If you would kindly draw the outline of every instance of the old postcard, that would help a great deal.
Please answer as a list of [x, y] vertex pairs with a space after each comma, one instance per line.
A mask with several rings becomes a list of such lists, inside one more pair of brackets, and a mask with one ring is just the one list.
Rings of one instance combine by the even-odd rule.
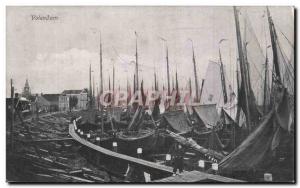
[[294, 7], [274, 7], [188, 6], [7, 6], [6, 11], [6, 175], [7, 182], [112, 183], [239, 183], [275, 182], [295, 183], [295, 122]]

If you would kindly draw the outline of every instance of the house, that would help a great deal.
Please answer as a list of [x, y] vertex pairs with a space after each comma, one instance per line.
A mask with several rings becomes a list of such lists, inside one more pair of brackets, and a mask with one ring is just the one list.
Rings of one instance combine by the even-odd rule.
[[51, 112], [60, 110], [59, 109], [59, 105], [58, 107], [59, 99], [60, 94], [44, 94], [40, 96], [42, 97], [49, 102], [49, 111]]
[[80, 109], [85, 109], [87, 108], [88, 98], [88, 90], [86, 89], [82, 89], [84, 90], [64, 90], [59, 96], [59, 110], [61, 111], [65, 111], [69, 110], [69, 100], [71, 96], [73, 97], [77, 97], [78, 101], [77, 105], [76, 105], [75, 109], [79, 110]]
[[60, 94], [41, 94], [40, 96], [36, 96], [36, 100], [35, 102], [37, 103], [39, 111], [47, 112], [51, 112], [58, 111], [59, 109], [59, 98]]

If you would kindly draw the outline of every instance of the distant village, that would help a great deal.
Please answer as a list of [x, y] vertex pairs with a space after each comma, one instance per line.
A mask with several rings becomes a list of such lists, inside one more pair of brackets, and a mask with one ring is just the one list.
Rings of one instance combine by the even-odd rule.
[[[76, 90], [65, 90], [58, 94], [57, 93], [53, 94], [42, 94], [44, 93], [35, 94], [31, 93], [31, 89], [27, 78], [22, 93], [14, 93], [14, 102], [20, 111], [24, 114], [32, 113], [37, 111], [41, 113], [46, 112], [67, 111], [74, 110], [83, 110], [87, 108], [88, 98], [88, 90], [87, 88]], [[11, 109], [12, 100], [12, 96], [7, 96], [6, 102], [7, 110]]]

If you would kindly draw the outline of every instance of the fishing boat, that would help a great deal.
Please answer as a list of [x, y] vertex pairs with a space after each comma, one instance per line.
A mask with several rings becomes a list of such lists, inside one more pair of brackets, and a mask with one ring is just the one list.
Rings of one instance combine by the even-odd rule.
[[[134, 84], [134, 93], [135, 89], [139, 92], [141, 92], [141, 94], [143, 105], [135, 103], [132, 104], [132, 110], [135, 110], [134, 114], [128, 126], [125, 130], [118, 131], [116, 134], [116, 138], [120, 146], [120, 151], [129, 155], [136, 154], [138, 148], [141, 148], [143, 153], [151, 152], [155, 147], [158, 139], [158, 134], [155, 122], [152, 116], [152, 114], [146, 113], [145, 108], [146, 97], [144, 92], [143, 85], [143, 79], [140, 87], [141, 90], [139, 91], [138, 68], [138, 57], [137, 38], [137, 34], [135, 31], [136, 39], [136, 65], [135, 69], [136, 69]], [[149, 119], [146, 121], [144, 120]]]
[[139, 106], [134, 115], [130, 123], [126, 129], [122, 131], [117, 132], [116, 137], [121, 149], [124, 153], [131, 154], [136, 154], [137, 150], [137, 148], [142, 148], [144, 152], [148, 152], [154, 149], [155, 148], [158, 137], [158, 133], [153, 121], [152, 125], [146, 124], [144, 124], [145, 113], [144, 108], [143, 106]]

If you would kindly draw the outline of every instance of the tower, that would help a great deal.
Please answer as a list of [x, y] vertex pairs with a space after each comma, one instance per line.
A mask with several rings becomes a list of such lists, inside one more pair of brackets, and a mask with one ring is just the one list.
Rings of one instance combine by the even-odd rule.
[[25, 86], [24, 85], [22, 96], [28, 99], [31, 95], [31, 92], [29, 84], [28, 79], [26, 79]]

